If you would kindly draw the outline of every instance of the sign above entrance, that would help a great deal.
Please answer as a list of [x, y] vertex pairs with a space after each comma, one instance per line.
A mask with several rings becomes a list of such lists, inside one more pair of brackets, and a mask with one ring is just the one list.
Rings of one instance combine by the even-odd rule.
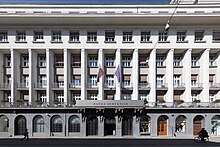
[[144, 101], [140, 100], [78, 100], [77, 102], [76, 100], [76, 105], [74, 106], [79, 107], [94, 107], [94, 108], [99, 107], [110, 108], [108, 107], [112, 108], [121, 107], [126, 108], [143, 107], [144, 105]]

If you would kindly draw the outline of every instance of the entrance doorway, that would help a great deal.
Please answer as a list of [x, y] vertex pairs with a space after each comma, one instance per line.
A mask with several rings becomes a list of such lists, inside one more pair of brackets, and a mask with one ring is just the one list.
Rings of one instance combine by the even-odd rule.
[[203, 128], [201, 127], [205, 127], [203, 126], [204, 118], [204, 117], [200, 115], [199, 115], [195, 117], [193, 121], [193, 128], [194, 126], [193, 131], [193, 135], [198, 135], [199, 131]]
[[97, 117], [91, 117], [87, 120], [87, 124], [86, 124], [87, 126], [86, 129], [87, 127], [86, 132], [87, 136], [94, 135], [98, 135], [98, 121]]
[[24, 116], [20, 115], [16, 117], [15, 120], [15, 135], [23, 135], [25, 131], [26, 127], [26, 118]]
[[133, 119], [129, 116], [124, 116], [122, 120], [122, 133], [123, 137], [125, 135], [132, 135], [133, 133]]
[[104, 123], [104, 134], [105, 136], [110, 135], [116, 135], [116, 122], [114, 117], [106, 117]]
[[166, 136], [167, 135], [167, 131], [168, 125], [167, 126], [168, 122], [168, 117], [165, 115], [163, 115], [158, 118], [157, 126], [158, 132], [158, 136]]

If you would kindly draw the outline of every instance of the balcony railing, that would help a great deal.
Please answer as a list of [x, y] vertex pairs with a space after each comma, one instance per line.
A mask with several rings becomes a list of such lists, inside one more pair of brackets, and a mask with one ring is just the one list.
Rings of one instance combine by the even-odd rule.
[[0, 88], [11, 88], [11, 83], [0, 83]]
[[29, 87], [29, 83], [18, 83], [17, 86], [19, 88], [28, 88]]
[[139, 88], [150, 88], [150, 84], [148, 83], [139, 83]]
[[64, 83], [53, 83], [52, 86], [54, 88], [63, 88], [64, 87]]
[[35, 83], [34, 86], [36, 88], [46, 88], [47, 86], [47, 84], [45, 83]]
[[210, 88], [220, 88], [220, 83], [210, 83]]
[[132, 88], [132, 85], [134, 84], [130, 83], [122, 83], [122, 88]]
[[191, 83], [191, 87], [196, 88], [202, 88], [203, 84], [201, 83], [193, 83], [192, 85]]
[[90, 87], [97, 87], [97, 83], [96, 82], [94, 83], [88, 83], [87, 86]]
[[174, 88], [184, 88], [185, 87], [185, 83], [174, 83]]
[[109, 88], [115, 87], [115, 83], [105, 83], [104, 86], [107, 87], [111, 87]]
[[166, 83], [157, 83], [156, 86], [158, 88], [167, 88], [168, 86], [168, 84]]
[[81, 83], [69, 83], [70, 88], [79, 87], [81, 87]]

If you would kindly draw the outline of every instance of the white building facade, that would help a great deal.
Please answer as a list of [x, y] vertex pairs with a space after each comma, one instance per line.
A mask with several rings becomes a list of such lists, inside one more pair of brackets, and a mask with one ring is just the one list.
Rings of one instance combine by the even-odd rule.
[[[24, 129], [28, 128], [31, 137], [87, 137], [92, 136], [103, 137], [114, 136], [118, 137], [125, 136], [143, 137], [160, 136], [195, 136], [202, 127], [206, 128], [211, 136], [220, 136], [220, 103], [220, 42], [220, 4], [211, 4], [197, 3], [193, 5], [175, 4], [174, 0], [171, 5], [0, 5], [0, 98], [1, 102], [0, 117], [0, 137], [15, 137], [23, 134]], [[104, 73], [97, 82], [97, 75], [100, 68]], [[164, 30], [168, 21], [170, 26], [168, 30]]]

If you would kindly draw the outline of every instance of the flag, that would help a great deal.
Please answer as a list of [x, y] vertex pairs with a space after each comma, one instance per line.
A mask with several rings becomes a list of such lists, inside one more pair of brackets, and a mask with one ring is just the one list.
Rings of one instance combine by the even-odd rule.
[[166, 31], [168, 31], [170, 26], [169, 25], [169, 19], [164, 29]]
[[97, 78], [97, 82], [99, 82], [99, 80], [104, 74], [104, 72], [102, 68], [100, 66], [98, 71]]
[[120, 83], [120, 74], [119, 67], [120, 69], [119, 64], [115, 72], [115, 75], [117, 78], [118, 83]]

